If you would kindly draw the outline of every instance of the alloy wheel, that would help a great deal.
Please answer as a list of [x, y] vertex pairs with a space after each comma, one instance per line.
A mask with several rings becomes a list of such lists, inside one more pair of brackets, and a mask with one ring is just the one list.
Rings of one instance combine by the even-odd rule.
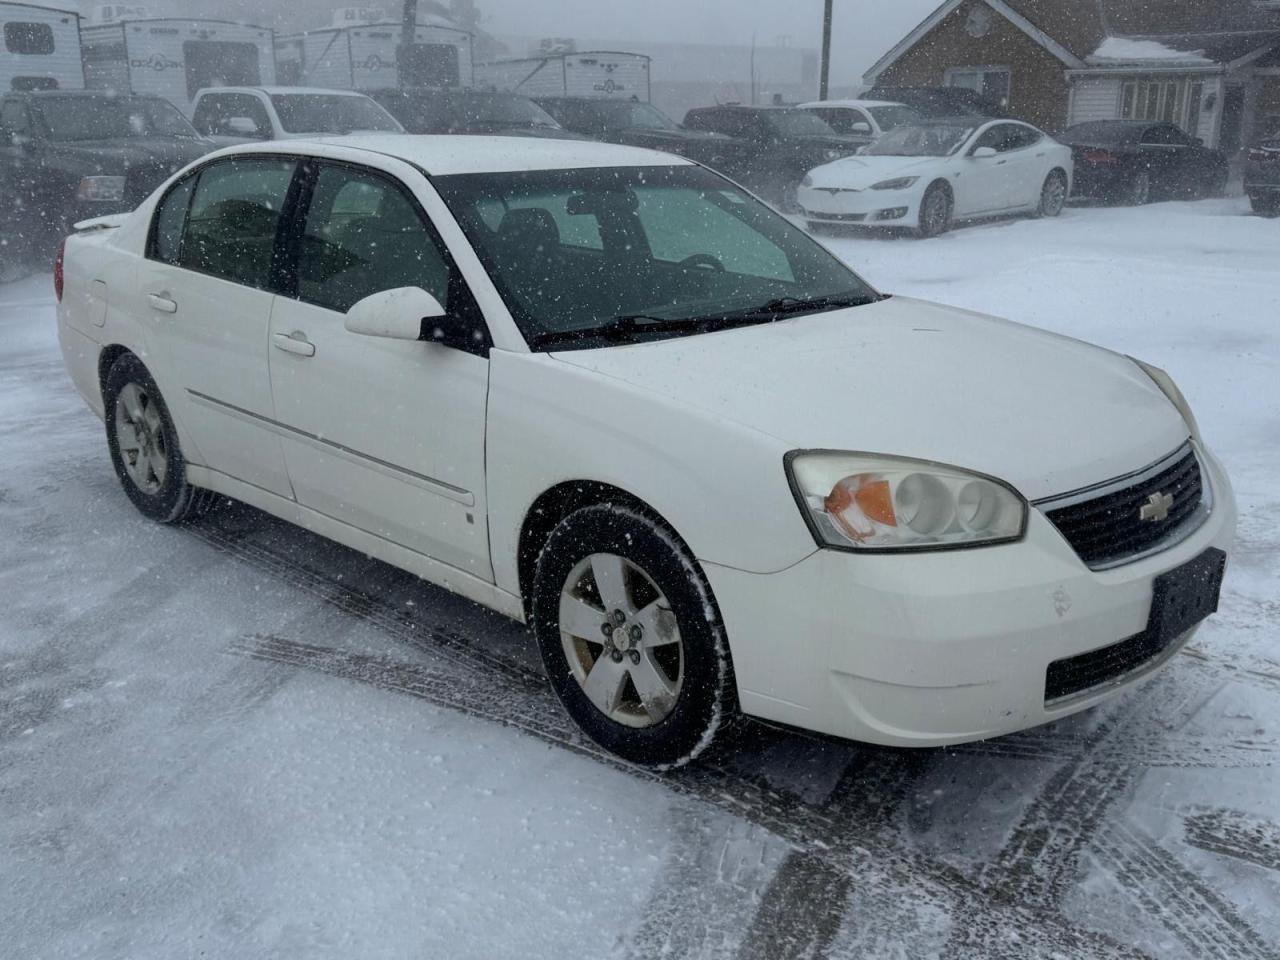
[[117, 444], [126, 473], [138, 489], [148, 495], [156, 495], [164, 485], [168, 469], [168, 449], [161, 413], [143, 387], [131, 381], [118, 394], [115, 407], [115, 430]]
[[672, 713], [680, 696], [684, 675], [684, 649], [679, 627], [668, 600], [649, 575], [636, 564], [615, 554], [595, 553], [578, 562], [565, 581], [559, 600], [559, 626], [563, 651], [575, 679], [591, 703], [610, 720], [636, 729], [658, 725]]
[[1067, 196], [1067, 186], [1063, 177], [1056, 173], [1050, 175], [1043, 188], [1041, 208], [1044, 215], [1048, 217], [1055, 217], [1060, 215], [1065, 207]]

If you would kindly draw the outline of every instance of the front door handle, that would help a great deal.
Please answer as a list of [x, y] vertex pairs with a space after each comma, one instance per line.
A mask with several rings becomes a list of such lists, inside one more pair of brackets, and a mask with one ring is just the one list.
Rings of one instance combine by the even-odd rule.
[[277, 334], [273, 335], [273, 342], [276, 348], [292, 354], [304, 357], [313, 357], [316, 352], [315, 345], [307, 340], [301, 331], [291, 335]]
[[168, 297], [153, 294], [149, 296], [149, 303], [152, 309], [158, 312], [169, 314], [176, 314], [178, 310], [178, 306], [177, 302]]

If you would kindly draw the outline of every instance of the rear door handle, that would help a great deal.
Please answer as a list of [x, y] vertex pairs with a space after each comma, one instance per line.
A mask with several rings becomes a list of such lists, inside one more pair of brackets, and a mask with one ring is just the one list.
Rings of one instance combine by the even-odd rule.
[[297, 333], [293, 335], [273, 334], [273, 342], [276, 348], [292, 354], [304, 357], [313, 357], [316, 352], [315, 345], [308, 341], [303, 334]]
[[168, 297], [153, 294], [149, 296], [149, 303], [152, 309], [158, 312], [169, 314], [176, 314], [178, 310], [178, 303]]

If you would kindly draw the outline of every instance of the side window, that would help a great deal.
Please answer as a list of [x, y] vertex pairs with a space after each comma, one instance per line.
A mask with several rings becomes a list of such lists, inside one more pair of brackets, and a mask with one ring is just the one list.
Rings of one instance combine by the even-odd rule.
[[11, 21], [4, 24], [4, 39], [7, 52], [22, 55], [50, 55], [54, 53], [55, 47], [54, 32], [49, 24], [33, 22]]
[[272, 134], [271, 122], [264, 106], [257, 98], [246, 94], [210, 94], [201, 98], [193, 118], [193, 124], [199, 132], [207, 136], [270, 138]]
[[318, 174], [304, 225], [298, 272], [298, 295], [301, 300], [344, 313], [363, 298], [379, 292], [410, 286], [422, 287], [448, 308], [452, 270], [438, 242], [404, 189], [387, 178], [342, 167], [325, 165]]
[[998, 152], [1003, 153], [1013, 149], [1014, 136], [1018, 128], [1011, 124], [996, 124], [983, 133], [975, 145], [975, 149], [986, 147], [994, 148]]
[[1006, 141], [1008, 150], [1019, 150], [1033, 146], [1041, 141], [1043, 135], [1037, 130], [1028, 126], [1010, 125], [1010, 130]]
[[204, 168], [199, 175], [182, 237], [179, 265], [244, 285], [262, 289], [268, 289], [282, 213], [296, 166], [296, 161], [271, 158], [225, 160]]
[[697, 254], [711, 255], [728, 273], [788, 282], [795, 282], [794, 271], [784, 251], [765, 235], [734, 214], [732, 209], [745, 203], [737, 193], [706, 194], [677, 188], [652, 188], [637, 192], [638, 205], [637, 212], [654, 259], [676, 265]]
[[152, 259], [176, 265], [180, 264], [181, 243], [184, 226], [197, 176], [189, 176], [172, 188], [160, 202], [154, 215], [150, 249], [147, 255]]

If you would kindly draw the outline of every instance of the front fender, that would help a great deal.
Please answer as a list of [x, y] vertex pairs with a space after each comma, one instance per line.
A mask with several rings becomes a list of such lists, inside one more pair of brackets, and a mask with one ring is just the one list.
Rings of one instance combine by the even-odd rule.
[[653, 507], [674, 528], [700, 560], [761, 574], [786, 569], [817, 549], [788, 487], [782, 459], [788, 449], [782, 440], [738, 424], [725, 422], [632, 385], [537, 354], [517, 354], [494, 350], [491, 355], [491, 379], [487, 426], [487, 479], [493, 564], [498, 586], [519, 593], [517, 558], [520, 532], [531, 505], [545, 491], [567, 481], [594, 481], [622, 489]]

